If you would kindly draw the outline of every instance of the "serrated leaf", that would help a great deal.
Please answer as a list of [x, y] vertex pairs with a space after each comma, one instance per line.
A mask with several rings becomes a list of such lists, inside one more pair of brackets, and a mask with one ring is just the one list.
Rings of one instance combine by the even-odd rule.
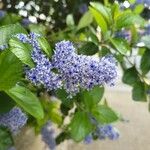
[[141, 61], [140, 67], [142, 71], [142, 72], [144, 75], [148, 73], [150, 70], [150, 50], [148, 49], [147, 48], [143, 55]]
[[102, 98], [104, 93], [104, 87], [99, 87], [97, 86], [92, 89], [93, 90], [87, 91], [88, 90], [81, 92], [81, 98], [84, 103], [86, 108], [89, 110], [90, 110], [97, 105]]
[[22, 33], [27, 34], [26, 30], [19, 24], [11, 24], [9, 25], [8, 25], [0, 27], [0, 45], [4, 45], [8, 43], [9, 39], [13, 36], [11, 35], [14, 35], [18, 33]]
[[0, 150], [8, 150], [8, 148], [10, 148], [13, 144], [13, 140], [11, 136], [11, 134], [6, 128], [2, 127], [0, 127]]
[[110, 40], [112, 44], [120, 53], [125, 55], [127, 52], [128, 50], [129, 52], [129, 46], [126, 40], [119, 38], [112, 38], [114, 39], [110, 39]]
[[44, 37], [40, 37], [39, 36], [38, 41], [40, 45], [40, 46], [45, 53], [50, 57], [52, 56], [52, 50], [49, 44], [45, 38]]
[[102, 124], [106, 124], [104, 123], [108, 124], [114, 122], [118, 120], [118, 115], [109, 107], [105, 105], [99, 105], [101, 106], [97, 106], [93, 108], [92, 113], [93, 115], [97, 120], [98, 121]]
[[13, 53], [17, 56], [15, 57], [18, 57], [22, 62], [23, 63], [31, 67], [31, 68], [34, 67], [34, 64], [31, 58], [31, 53], [32, 47], [31, 47], [27, 44], [23, 43], [16, 38], [13, 38], [9, 40], [10, 49], [12, 52]]
[[143, 82], [136, 82], [133, 87], [132, 92], [132, 99], [136, 101], [145, 101], [143, 102], [147, 101], [146, 96], [145, 90], [145, 86]]
[[76, 112], [72, 120], [71, 121], [70, 127], [70, 131], [72, 139], [73, 139], [78, 142], [83, 140], [85, 137], [86, 136], [92, 131], [92, 125], [86, 112]]
[[107, 24], [104, 18], [99, 11], [91, 7], [89, 7], [91, 13], [95, 19], [98, 25], [101, 29], [103, 33], [106, 33], [107, 31]]
[[130, 85], [134, 85], [134, 83], [137, 83], [135, 82], [140, 81], [140, 78], [138, 77], [138, 73], [135, 67], [131, 67], [133, 68], [130, 68], [124, 71], [123, 77], [122, 80], [123, 82]]
[[92, 23], [93, 19], [93, 18], [90, 12], [88, 10], [81, 18], [79, 21], [77, 28], [79, 30], [90, 25]]
[[44, 114], [43, 109], [39, 100], [30, 90], [24, 87], [18, 85], [14, 87], [13, 88], [6, 91], [5, 91], [15, 102], [27, 112], [33, 116], [38, 119], [42, 119], [44, 116]]
[[1, 54], [0, 57], [0, 91], [2, 90], [6, 90], [12, 87], [21, 79], [22, 73], [22, 65], [20, 61], [13, 53], [8, 50], [7, 50]]

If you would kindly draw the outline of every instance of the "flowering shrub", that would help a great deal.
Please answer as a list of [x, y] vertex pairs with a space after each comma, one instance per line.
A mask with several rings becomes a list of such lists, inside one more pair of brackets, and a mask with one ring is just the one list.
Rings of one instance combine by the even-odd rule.
[[[143, 19], [140, 15], [144, 8], [141, 4], [130, 2], [134, 7], [123, 8], [116, 2], [112, 4], [105, 2], [105, 5], [97, 2], [90, 2], [89, 9], [85, 9], [82, 16], [77, 25], [75, 25], [71, 13], [66, 21], [67, 25], [67, 29], [60, 32], [51, 33], [47, 32], [42, 34], [38, 29], [36, 32], [26, 26], [22, 27], [19, 23], [2, 26], [0, 29], [0, 150], [14, 149], [12, 134], [14, 136], [26, 125], [33, 126], [36, 132], [42, 135], [42, 139], [50, 149], [56, 149], [56, 145], [67, 139], [72, 139], [76, 142], [83, 142], [88, 144], [97, 139], [107, 139], [114, 140], [118, 138], [119, 134], [118, 130], [114, 127], [113, 123], [121, 119], [120, 115], [113, 110], [108, 104], [104, 96], [104, 86], [114, 86], [117, 76], [118, 64], [123, 69], [123, 82], [133, 87], [132, 94], [133, 101], [146, 101], [150, 83], [148, 74], [150, 69], [150, 62], [148, 61], [150, 56], [149, 47], [149, 26], [147, 21]], [[52, 127], [54, 122], [62, 131], [57, 135]], [[140, 56], [139, 67], [135, 58]], [[70, 120], [66, 123], [67, 117]]]

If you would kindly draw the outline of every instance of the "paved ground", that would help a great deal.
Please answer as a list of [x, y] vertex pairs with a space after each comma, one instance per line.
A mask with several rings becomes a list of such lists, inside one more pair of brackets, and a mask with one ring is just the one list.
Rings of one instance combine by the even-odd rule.
[[[119, 112], [121, 113], [126, 120], [130, 120], [127, 122], [120, 122], [116, 124], [115, 124], [121, 132], [121, 136], [119, 140], [115, 141], [98, 141], [94, 142], [90, 145], [78, 144], [72, 143], [71, 141], [67, 142], [65, 142], [59, 146], [57, 150], [150, 150], [150, 114], [148, 111], [147, 107], [148, 103], [142, 103], [134, 102], [131, 100], [131, 96], [130, 89], [125, 87], [125, 86], [120, 85], [115, 88], [106, 90], [106, 96], [109, 101], [109, 104]], [[18, 143], [18, 147], [17, 145], [18, 150], [45, 150], [44, 144], [40, 142], [40, 137], [35, 138], [33, 134], [31, 134], [31, 131], [27, 131], [22, 138], [23, 139], [19, 138], [19, 141], [23, 141]]]
[[115, 91], [111, 92], [107, 92], [106, 97], [108, 98], [110, 105], [118, 111], [123, 115], [125, 119], [129, 120], [130, 121], [125, 123], [121, 122], [116, 124], [121, 133], [121, 136], [119, 140], [115, 141], [97, 141], [92, 144], [87, 146], [70, 144], [69, 145], [67, 150], [150, 150], [150, 114], [148, 111], [147, 107], [147, 103], [136, 103], [131, 100], [131, 94], [128, 92]]

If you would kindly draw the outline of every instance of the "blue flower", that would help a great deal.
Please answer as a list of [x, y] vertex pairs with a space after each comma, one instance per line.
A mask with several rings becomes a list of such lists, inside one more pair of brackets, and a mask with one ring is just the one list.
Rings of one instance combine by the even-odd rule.
[[31, 56], [33, 61], [34, 61], [36, 65], [35, 68], [31, 68], [31, 69], [26, 67], [26, 78], [32, 82], [33, 84], [37, 86], [44, 85], [44, 86], [48, 91], [50, 90], [57, 89], [61, 87], [61, 83], [60, 76], [57, 74], [51, 71], [53, 69], [52, 65], [50, 61], [42, 51], [38, 42], [38, 37], [39, 39], [40, 35], [35, 33], [30, 33], [28, 36], [24, 34], [18, 34], [14, 37], [16, 37], [21, 41], [25, 43], [27, 43], [31, 44], [33, 48]]
[[79, 12], [82, 14], [84, 14], [86, 11], [87, 13], [88, 7], [86, 3], [82, 3], [79, 7]]
[[51, 129], [51, 123], [48, 121], [43, 127], [41, 130], [42, 140], [48, 145], [49, 149], [54, 150], [56, 149], [56, 142], [54, 136], [54, 131], [55, 130]]
[[115, 140], [119, 138], [119, 134], [118, 130], [111, 125], [102, 125], [104, 126], [99, 126], [96, 130], [95, 134], [100, 138], [98, 139], [102, 139], [109, 138], [111, 140]]
[[30, 41], [27, 35], [22, 33], [17, 34], [12, 36], [18, 38], [21, 42], [26, 43]]
[[28, 18], [24, 18], [24, 20], [23, 18], [21, 22], [22, 24], [23, 25], [27, 27], [30, 23], [31, 24], [30, 20]]
[[[116, 61], [111, 55], [109, 56], [104, 57], [100, 59], [93, 56], [77, 55], [76, 50], [73, 45], [70, 41], [63, 41], [59, 42], [56, 44], [54, 54], [51, 62], [47, 57], [42, 51], [38, 42], [38, 37], [40, 37], [40, 35], [35, 33], [29, 33], [31, 34], [27, 36], [22, 34], [17, 35], [18, 39], [19, 39], [23, 42], [26, 42], [32, 45], [33, 48], [31, 56], [36, 65], [35, 68], [27, 69], [26, 70], [26, 77], [34, 84], [38, 86], [43, 85], [48, 91], [51, 90], [60, 88], [64, 88], [69, 95], [72, 96], [76, 95], [80, 90], [80, 88], [91, 90], [90, 89], [97, 85], [102, 86], [100, 85], [108, 84], [113, 85], [116, 77], [117, 76]], [[58, 73], [55, 73], [51, 70], [56, 69], [57, 69]]]
[[25, 125], [27, 121], [27, 117], [25, 113], [23, 113], [21, 109], [17, 107], [12, 108], [8, 113], [7, 113], [0, 115], [0, 125], [4, 126], [5, 127], [9, 128], [9, 130], [13, 133], [15, 133]]
[[116, 60], [111, 56], [112, 55], [104, 57], [100, 59], [93, 56], [78, 55], [75, 50], [72, 43], [68, 41], [62, 41], [58, 43], [57, 43], [55, 48], [55, 52], [53, 56], [52, 61], [53, 66], [57, 69], [60, 74], [63, 83], [63, 87], [66, 91], [72, 95], [74, 95], [78, 93], [80, 89], [81, 88], [91, 90], [94, 86], [98, 85], [100, 86], [105, 84], [113, 84], [115, 79], [117, 75], [116, 66]]
[[131, 32], [128, 30], [124, 30], [116, 32], [115, 37], [120, 38], [126, 39], [129, 43], [131, 40]]
[[90, 134], [84, 138], [84, 143], [87, 144], [91, 144], [93, 140], [93, 138], [92, 134]]

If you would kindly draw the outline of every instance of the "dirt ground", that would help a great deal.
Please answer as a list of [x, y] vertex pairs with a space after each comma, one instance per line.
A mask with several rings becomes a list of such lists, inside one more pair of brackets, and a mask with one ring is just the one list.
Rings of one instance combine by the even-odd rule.
[[[57, 150], [150, 150], [150, 114], [148, 111], [148, 104], [146, 103], [134, 102], [131, 98], [131, 89], [123, 85], [119, 85], [115, 88], [110, 88], [106, 90], [106, 97], [108, 100], [110, 105], [122, 115], [126, 121], [117, 123], [115, 125], [119, 130], [121, 135], [119, 139], [120, 140], [114, 141], [106, 140], [102, 141], [98, 140], [89, 145], [81, 144], [76, 144], [71, 141], [66, 141], [60, 145], [58, 146]], [[19, 139], [20, 142], [17, 142], [17, 150], [46, 150], [46, 148], [40, 139], [40, 136], [36, 137], [32, 134], [31, 135], [31, 131], [27, 131], [22, 138]]]

